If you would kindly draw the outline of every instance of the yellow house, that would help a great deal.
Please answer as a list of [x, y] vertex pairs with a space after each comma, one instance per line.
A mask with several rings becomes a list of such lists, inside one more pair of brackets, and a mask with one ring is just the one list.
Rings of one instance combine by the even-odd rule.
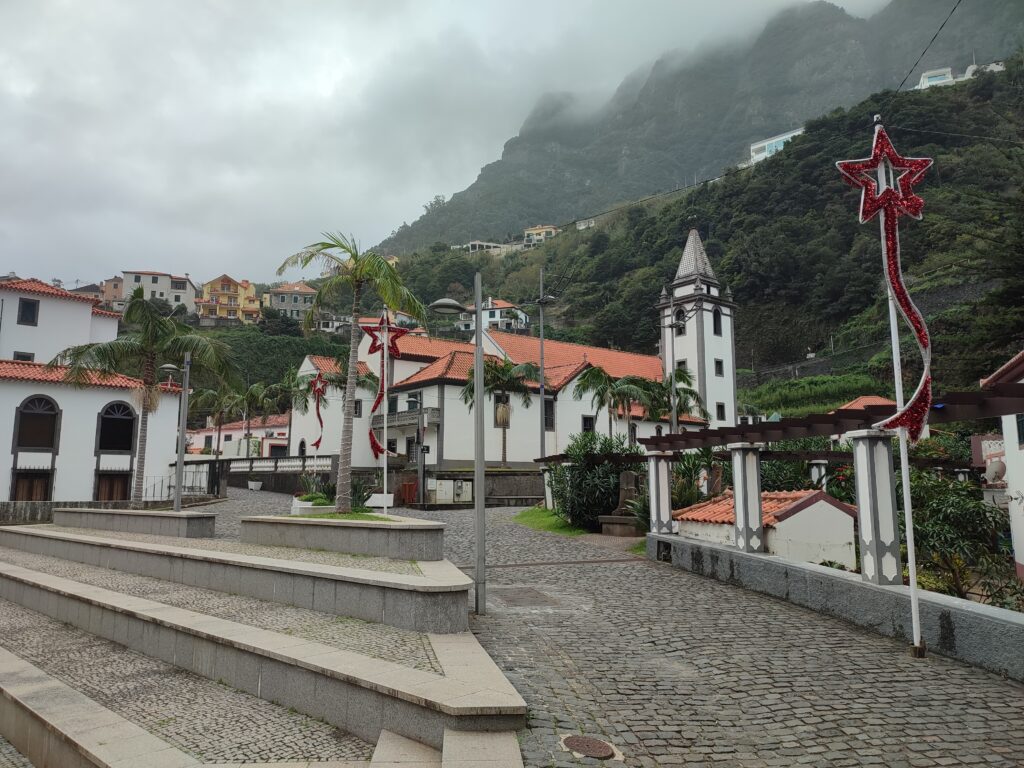
[[248, 324], [257, 322], [260, 318], [260, 304], [256, 295], [255, 286], [247, 280], [238, 281], [225, 274], [203, 284], [203, 298], [196, 301], [196, 310], [203, 325], [214, 325], [219, 321], [228, 323], [237, 322]]

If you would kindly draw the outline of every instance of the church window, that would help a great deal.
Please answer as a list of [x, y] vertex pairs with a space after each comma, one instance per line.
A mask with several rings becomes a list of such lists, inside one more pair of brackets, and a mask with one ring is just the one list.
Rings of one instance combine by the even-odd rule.
[[726, 421], [726, 408], [724, 403], [720, 402], [716, 404], [716, 419], [719, 421]]
[[724, 365], [723, 360], [715, 359], [714, 362], [714, 370], [715, 376], [722, 377], [724, 376]]
[[686, 315], [685, 310], [680, 309], [675, 312], [675, 323], [674, 321], [675, 333], [677, 336], [686, 335]]
[[713, 334], [717, 336], [722, 336], [722, 317], [721, 312], [718, 308], [714, 308], [712, 319], [713, 323]]

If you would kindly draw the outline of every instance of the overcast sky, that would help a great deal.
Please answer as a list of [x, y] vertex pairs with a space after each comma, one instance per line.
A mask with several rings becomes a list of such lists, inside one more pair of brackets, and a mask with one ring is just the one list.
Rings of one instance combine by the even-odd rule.
[[[801, 0], [416, 0], [334, 0], [274, 2], [267, 0], [0, 0], [0, 270], [47, 279], [98, 281], [124, 269], [156, 269], [210, 279], [225, 271], [239, 278], [268, 281], [281, 260], [328, 229], [349, 231], [366, 247], [375, 244], [404, 221], [413, 221], [433, 194], [450, 195], [473, 182], [481, 165], [494, 160], [543, 92], [565, 90], [607, 95], [626, 74], [670, 49], [687, 49], [754, 32], [773, 12]], [[886, 0], [834, 0], [854, 14], [869, 15]]]

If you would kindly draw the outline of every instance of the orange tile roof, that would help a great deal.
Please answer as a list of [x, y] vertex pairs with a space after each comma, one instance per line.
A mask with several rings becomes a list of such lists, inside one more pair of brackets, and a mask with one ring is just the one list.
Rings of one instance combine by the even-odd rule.
[[1012, 383], [1016, 383], [1024, 379], [1024, 350], [1022, 350], [987, 377], [981, 379], [980, 386], [984, 389], [996, 384]]
[[96, 316], [114, 318], [121, 318], [121, 313], [103, 309], [96, 306], [92, 307], [92, 314]]
[[97, 301], [91, 296], [78, 294], [56, 287], [34, 278], [0, 281], [0, 289], [65, 299], [93, 304]]
[[[856, 517], [856, 508], [839, 501], [821, 490], [800, 490], [798, 491], [766, 491], [761, 494], [763, 524], [767, 527], [771, 527], [819, 501], [824, 501], [851, 516]], [[679, 521], [734, 525], [735, 519], [733, 490], [729, 489], [723, 494], [703, 502], [672, 512], [672, 519]]]
[[[337, 375], [342, 372], [337, 360], [333, 357], [321, 355], [309, 355], [309, 360], [319, 372], [326, 374], [333, 374]], [[357, 375], [364, 375], [370, 372], [368, 365], [362, 361], [357, 361]]]
[[860, 396], [841, 406], [838, 410], [859, 410], [869, 406], [895, 406], [896, 402], [888, 398], [874, 395]]
[[[282, 414], [272, 414], [266, 417], [265, 422], [262, 416], [258, 417], [253, 417], [250, 422], [250, 427], [252, 431], [268, 427], [287, 427], [289, 424], [290, 412], [286, 412]], [[230, 430], [245, 429], [246, 423], [245, 419], [222, 424], [220, 430]], [[194, 433], [209, 431], [216, 432], [217, 426], [199, 428], [188, 431]]]
[[[482, 308], [483, 310], [494, 309], [519, 308], [517, 305], [502, 299], [491, 299], [483, 301]], [[475, 311], [475, 305], [469, 305], [465, 308], [471, 311]]]
[[448, 383], [465, 384], [474, 365], [474, 352], [453, 351], [438, 359], [394, 385], [391, 389], [395, 390], [409, 386], [415, 386], [430, 383]]
[[[67, 368], [63, 366], [49, 367], [42, 363], [16, 361], [10, 360], [0, 360], [0, 380], [46, 383], [69, 384], [65, 379]], [[89, 372], [85, 383], [90, 386], [130, 389], [142, 388], [142, 380], [120, 374], [104, 375], [97, 372]]]
[[473, 353], [476, 347], [472, 344], [457, 341], [410, 334], [400, 338], [397, 343], [403, 358], [426, 361], [432, 361], [457, 351]]
[[284, 283], [276, 287], [267, 289], [266, 293], [317, 293], [316, 289], [306, 284], [305, 282], [300, 281], [291, 283]]
[[[628, 375], [635, 375], [656, 381], [662, 380], [663, 370], [660, 358], [656, 356], [639, 354], [552, 340], [545, 340], [545, 370], [567, 365], [578, 364], [584, 361], [604, 369], [610, 376], [618, 378]], [[498, 344], [515, 363], [530, 362], [539, 363], [539, 337], [495, 331], [487, 331], [488, 335]]]

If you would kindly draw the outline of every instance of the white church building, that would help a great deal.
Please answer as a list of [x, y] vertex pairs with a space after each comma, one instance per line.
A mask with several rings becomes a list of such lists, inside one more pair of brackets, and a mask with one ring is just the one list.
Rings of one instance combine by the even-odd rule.
[[[65, 368], [45, 365], [70, 346], [116, 339], [119, 315], [98, 308], [96, 299], [76, 294], [34, 279], [0, 280], [0, 434], [10, 435], [10, 461], [0, 462], [0, 502], [27, 501], [127, 501], [139, 459], [137, 437], [141, 381], [131, 377], [93, 375], [84, 387], [64, 383]], [[162, 393], [160, 407], [149, 417], [145, 472], [159, 487], [166, 487], [176, 449], [178, 393]]]
[[[541, 454], [541, 412], [545, 431], [544, 455], [563, 453], [574, 435], [588, 430], [608, 434], [608, 410], [594, 405], [589, 394], [577, 400], [572, 393], [581, 373], [597, 365], [614, 378], [635, 375], [658, 381], [674, 368], [687, 366], [715, 427], [736, 423], [733, 323], [734, 305], [720, 287], [696, 230], [690, 233], [675, 277], [655, 309], [663, 325], [660, 355], [647, 355], [550, 340], [545, 340], [545, 403], [539, 403], [539, 386], [532, 385], [532, 404], [525, 408], [518, 396], [511, 397], [511, 415], [506, 437], [508, 466], [534, 469]], [[402, 356], [392, 362], [389, 372], [387, 448], [398, 457], [394, 464], [417, 461], [418, 445], [423, 447], [426, 467], [437, 469], [467, 469], [474, 462], [473, 413], [460, 396], [473, 364], [474, 344], [409, 334], [397, 340]], [[343, 391], [333, 385], [327, 392], [320, 449], [311, 447], [322, 431], [312, 403], [306, 413], [293, 412], [289, 451], [290, 455], [336, 454], [340, 448]], [[484, 331], [484, 354], [499, 359], [540, 364], [540, 339], [535, 337], [492, 329]], [[375, 467], [367, 434], [371, 426], [383, 441], [383, 414], [369, 415], [375, 393], [360, 389], [355, 404], [353, 467]], [[612, 413], [612, 432], [636, 440], [669, 428], [668, 420], [653, 421], [637, 406], [628, 421], [623, 413]], [[486, 402], [485, 443], [487, 464], [497, 466], [502, 460], [502, 436], [495, 400], [489, 395]], [[308, 355], [299, 370], [300, 376], [340, 373], [335, 359]], [[379, 372], [379, 355], [369, 356], [370, 338], [364, 334], [358, 350], [359, 370]], [[705, 421], [690, 414], [679, 413], [681, 427], [693, 429], [705, 426]]]

